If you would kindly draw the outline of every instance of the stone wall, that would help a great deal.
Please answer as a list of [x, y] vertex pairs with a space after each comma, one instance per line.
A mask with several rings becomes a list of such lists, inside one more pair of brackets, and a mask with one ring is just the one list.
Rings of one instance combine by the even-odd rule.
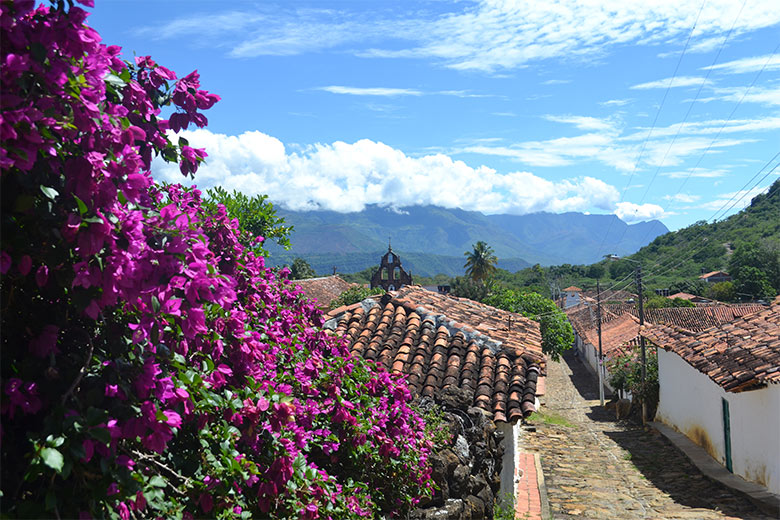
[[463, 390], [454, 388], [441, 392], [432, 400], [423, 397], [418, 402], [423, 411], [430, 409], [434, 402], [443, 409], [445, 421], [443, 428], [448, 428], [451, 435], [450, 444], [432, 455], [432, 476], [439, 489], [432, 498], [423, 502], [411, 513], [409, 518], [415, 520], [465, 520], [492, 519], [495, 500], [500, 488], [501, 463], [503, 452], [503, 435], [487, 413], [478, 408], [469, 406], [470, 400]]

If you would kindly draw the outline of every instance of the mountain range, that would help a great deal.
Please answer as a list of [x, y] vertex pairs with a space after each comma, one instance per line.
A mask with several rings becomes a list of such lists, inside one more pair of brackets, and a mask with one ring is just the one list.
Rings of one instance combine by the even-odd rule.
[[400, 255], [405, 267], [417, 275], [430, 276], [440, 273], [452, 276], [463, 274], [464, 254], [480, 239], [492, 247], [499, 260], [498, 266], [512, 272], [537, 263], [544, 265], [563, 264], [591, 264], [601, 259], [599, 253], [631, 254], [668, 230], [660, 221], [653, 221], [627, 224], [614, 215], [590, 215], [574, 212], [556, 214], [543, 212], [524, 215], [485, 215], [479, 212], [430, 206], [418, 206], [395, 209], [372, 205], [357, 213], [341, 213], [330, 211], [316, 211], [302, 212], [277, 209], [277, 214], [295, 227], [291, 237], [292, 247], [289, 251], [270, 244], [270, 261], [273, 265], [290, 264], [295, 257], [302, 257], [320, 274], [329, 274], [334, 266], [340, 272], [355, 272], [377, 264], [389, 245]]

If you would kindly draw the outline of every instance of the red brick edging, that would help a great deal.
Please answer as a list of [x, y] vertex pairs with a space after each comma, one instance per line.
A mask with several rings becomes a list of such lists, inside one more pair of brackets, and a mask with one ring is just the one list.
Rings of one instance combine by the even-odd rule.
[[538, 479], [534, 453], [520, 453], [518, 456], [518, 462], [515, 469], [516, 492], [515, 507], [515, 518], [519, 520], [542, 520], [541, 496], [538, 485]]

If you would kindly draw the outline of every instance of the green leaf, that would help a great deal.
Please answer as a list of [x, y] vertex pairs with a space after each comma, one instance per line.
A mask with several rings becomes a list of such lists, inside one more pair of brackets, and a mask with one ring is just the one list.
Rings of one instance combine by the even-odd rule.
[[105, 82], [118, 88], [125, 87], [126, 83], [123, 79], [116, 75], [112, 73], [108, 73], [104, 78]]
[[42, 63], [46, 60], [47, 54], [47, 50], [45, 46], [41, 43], [36, 41], [30, 44], [30, 52], [33, 58], [38, 62]]
[[149, 485], [155, 487], [162, 488], [166, 486], [166, 481], [160, 476], [153, 476], [149, 481]]
[[160, 310], [161, 306], [159, 300], [156, 296], [152, 295], [151, 298], [152, 308], [154, 313], [158, 313]]
[[50, 199], [53, 200], [59, 195], [58, 191], [53, 188], [40, 185], [40, 189], [43, 194]]
[[45, 511], [51, 511], [55, 509], [57, 501], [56, 495], [53, 489], [49, 489], [46, 494], [45, 499]]
[[106, 445], [111, 444], [111, 438], [110, 433], [107, 429], [98, 427], [99, 428], [93, 428], [88, 431], [88, 434], [95, 439]]
[[43, 448], [40, 454], [42, 459], [45, 464], [58, 472], [62, 470], [64, 462], [64, 458], [62, 454], [57, 450], [53, 448]]
[[83, 215], [87, 213], [88, 209], [85, 203], [78, 197], [74, 195], [73, 196], [76, 201], [80, 215]]

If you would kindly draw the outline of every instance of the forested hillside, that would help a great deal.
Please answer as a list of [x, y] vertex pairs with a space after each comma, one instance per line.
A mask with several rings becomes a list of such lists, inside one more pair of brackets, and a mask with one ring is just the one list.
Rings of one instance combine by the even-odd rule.
[[[293, 257], [303, 258], [319, 272], [337, 266], [340, 272], [353, 272], [375, 264], [391, 239], [393, 248], [401, 254], [405, 265], [411, 253], [415, 253], [416, 272], [432, 275], [443, 273], [453, 275], [462, 273], [462, 254], [479, 240], [490, 244], [506, 270], [515, 270], [534, 264], [588, 263], [598, 260], [597, 251], [600, 244], [617, 254], [631, 254], [668, 229], [657, 221], [627, 224], [614, 215], [589, 215], [573, 212], [557, 214], [543, 212], [524, 215], [485, 215], [479, 212], [430, 206], [419, 206], [394, 209], [371, 205], [358, 213], [341, 213], [330, 211], [296, 212], [280, 209], [277, 214], [294, 227], [291, 237], [292, 248], [288, 251], [270, 246], [272, 265], [289, 264]], [[370, 255], [370, 263], [359, 262], [360, 255]], [[454, 272], [448, 267], [454, 260], [461, 264]], [[451, 259], [430, 258], [434, 255]]]
[[[745, 209], [721, 221], [710, 223], [702, 221], [683, 229], [658, 236], [649, 244], [627, 258], [640, 262], [646, 287], [651, 290], [665, 288], [705, 295], [713, 289], [698, 279], [703, 271], [725, 270], [740, 280], [735, 280], [732, 294], [714, 294], [723, 299], [754, 299], [772, 297], [780, 288], [780, 179], [770, 187], [767, 193], [756, 196]], [[596, 279], [601, 279], [603, 287], [633, 290], [634, 284], [632, 273], [636, 265], [626, 260], [610, 261], [606, 259], [591, 265], [574, 265], [566, 264], [542, 268], [538, 267], [525, 269], [517, 273], [499, 272], [498, 278], [512, 286], [525, 287], [534, 286], [549, 291], [551, 286], [562, 289], [570, 285], [576, 285], [584, 289], [595, 288]], [[605, 248], [604, 254], [613, 253]]]

